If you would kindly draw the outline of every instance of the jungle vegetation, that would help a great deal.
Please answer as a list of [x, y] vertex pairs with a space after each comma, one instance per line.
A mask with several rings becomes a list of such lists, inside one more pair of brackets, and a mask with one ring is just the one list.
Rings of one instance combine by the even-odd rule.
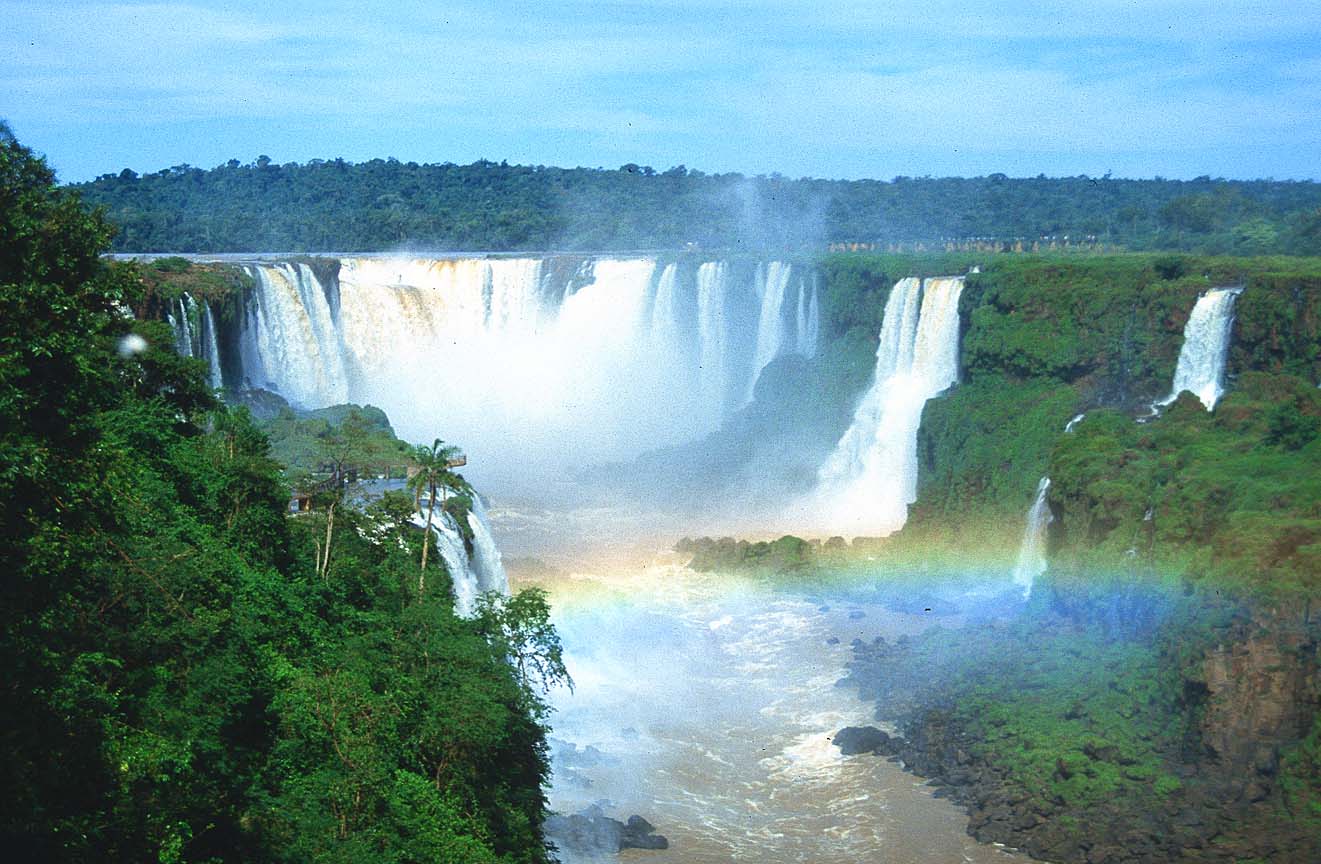
[[631, 163], [615, 169], [512, 165], [483, 160], [467, 165], [402, 162], [392, 159], [353, 163], [341, 159], [279, 164], [264, 155], [245, 165], [235, 159], [210, 170], [182, 164], [142, 175], [127, 169], [75, 186], [90, 203], [101, 205], [120, 228], [112, 247], [118, 252], [353, 252], [404, 249], [463, 251], [681, 249], [692, 244], [707, 250], [822, 251], [829, 244], [941, 244], [948, 239], [982, 238], [1014, 249], [1016, 243], [1103, 245], [1133, 250], [1171, 249], [1243, 254], [1321, 254], [1321, 186], [1313, 182], [1199, 178], [1188, 181], [1102, 177], [1010, 178], [1002, 174], [971, 178], [896, 177], [889, 180], [833, 180], [705, 173], [680, 165], [661, 171]]
[[[549, 858], [541, 837], [547, 769], [545, 688], [564, 674], [543, 594], [486, 599], [474, 620], [454, 615], [449, 576], [435, 555], [419, 580], [422, 535], [408, 523], [414, 502], [401, 492], [357, 506], [290, 517], [288, 479], [249, 411], [216, 402], [202, 362], [178, 357], [167, 325], [128, 316], [150, 289], [136, 266], [107, 263], [112, 226], [55, 181], [46, 164], [0, 128], [0, 423], [0, 661], [6, 669], [0, 689], [0, 836], [14, 861], [541, 862]], [[377, 412], [354, 408], [279, 429], [283, 458], [363, 458], [364, 450], [399, 449]], [[338, 501], [343, 490], [332, 485], [323, 495]]]

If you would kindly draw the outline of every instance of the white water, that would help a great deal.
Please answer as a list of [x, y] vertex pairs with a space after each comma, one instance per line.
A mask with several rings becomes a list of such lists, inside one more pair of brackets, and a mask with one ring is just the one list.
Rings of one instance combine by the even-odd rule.
[[507, 595], [509, 591], [508, 578], [503, 565], [501, 553], [491, 533], [485, 506], [478, 495], [473, 497], [473, 506], [468, 515], [468, 522], [473, 535], [473, 553], [471, 557], [471, 571], [477, 582], [477, 587], [480, 592], [488, 592], [492, 591]]
[[1082, 420], [1085, 419], [1086, 414], [1085, 413], [1079, 413], [1069, 420], [1064, 429], [1064, 433], [1071, 433]]
[[781, 593], [728, 574], [696, 574], [686, 568], [661, 564], [645, 568], [581, 572], [544, 582], [575, 688], [554, 691], [552, 809], [572, 814], [600, 801], [607, 814], [621, 820], [640, 813], [671, 841], [669, 850], [592, 856], [564, 855], [565, 863], [631, 861], [658, 864], [727, 864], [733, 862], [836, 864], [876, 861], [926, 864], [1010, 862], [1019, 858], [966, 836], [967, 815], [895, 764], [869, 754], [844, 758], [830, 740], [842, 726], [874, 723], [872, 708], [851, 689], [834, 686], [850, 656], [852, 638], [896, 637], [930, 627], [930, 617], [903, 614], [841, 596], [804, 597]]
[[1224, 393], [1223, 385], [1224, 369], [1229, 347], [1232, 328], [1234, 303], [1243, 288], [1237, 287], [1212, 289], [1199, 297], [1184, 329], [1184, 341], [1178, 360], [1171, 393], [1154, 407], [1169, 405], [1184, 391], [1190, 391], [1199, 398], [1209, 412]]
[[697, 311], [699, 336], [698, 387], [701, 403], [718, 416], [722, 413], [726, 399], [728, 370], [727, 349], [727, 329], [725, 317], [725, 293], [727, 265], [723, 262], [706, 262], [699, 266], [697, 274]]
[[1027, 516], [1025, 528], [1016, 565], [1013, 572], [1013, 582], [1023, 588], [1024, 595], [1030, 595], [1035, 579], [1047, 570], [1046, 548], [1046, 535], [1047, 527], [1053, 519], [1047, 501], [1047, 495], [1050, 484], [1049, 477], [1042, 477], [1038, 485], [1036, 496]]
[[189, 295], [183, 294], [177, 301], [177, 317], [172, 320], [176, 330], [176, 349], [179, 356], [190, 357], [194, 356], [194, 350], [191, 318], [194, 307], [193, 301]]
[[819, 471], [817, 489], [799, 520], [827, 531], [857, 535], [885, 535], [901, 528], [907, 518], [907, 507], [916, 499], [917, 477], [916, 437], [924, 403], [956, 383], [959, 329], [958, 302], [963, 286], [963, 277], [925, 279], [905, 278], [895, 285], [886, 304], [873, 383], [856, 410], [851, 424]]
[[336, 337], [336, 329], [324, 289], [306, 264], [283, 264], [248, 267], [256, 283], [240, 335], [240, 359], [244, 377], [250, 385], [276, 390], [296, 405], [303, 407], [321, 407], [348, 402], [349, 388], [343, 347]]
[[[488, 592], [509, 593], [508, 581], [500, 553], [492, 536], [485, 509], [478, 498], [474, 497], [472, 509], [468, 513], [468, 524], [473, 535], [473, 548], [470, 556], [455, 518], [441, 509], [439, 500], [432, 516], [432, 534], [436, 550], [444, 562], [453, 584], [454, 606], [456, 614], [469, 618], [475, 613], [478, 595]], [[413, 524], [424, 529], [427, 523], [426, 505], [422, 506], [412, 517]]]
[[209, 369], [209, 382], [212, 389], [220, 389], [223, 385], [221, 369], [219, 348], [213, 316], [209, 303], [203, 302], [201, 309], [202, 337], [202, 356], [206, 359]]
[[[204, 301], [199, 304], [189, 295], [184, 293], [171, 304], [171, 311], [166, 313], [166, 319], [174, 334], [174, 349], [181, 357], [194, 357], [206, 360], [209, 369], [208, 380], [213, 390], [222, 387], [220, 355], [213, 315], [208, 302]], [[198, 326], [194, 329], [194, 319]]]
[[792, 271], [791, 266], [777, 261], [766, 265], [758, 265], [757, 278], [761, 299], [756, 346], [753, 361], [753, 373], [749, 379], [744, 401], [751, 402], [757, 377], [764, 368], [780, 354], [785, 342], [787, 327], [783, 311]]
[[680, 316], [677, 266], [673, 263], [666, 265], [659, 279], [651, 317], [651, 337], [657, 350], [669, 354], [676, 354], [682, 351], [682, 345], [679, 321]]
[[807, 298], [807, 280], [800, 280], [798, 284], [798, 303], [795, 329], [797, 336], [796, 350], [801, 355], [810, 357], [815, 355], [819, 336], [819, 314], [818, 287], [816, 277], [814, 273], [811, 280], [810, 302]]
[[308, 265], [286, 261], [249, 266], [257, 284], [245, 309], [239, 340], [242, 374], [250, 385], [272, 388], [298, 407], [313, 408], [350, 401], [383, 407], [404, 439], [427, 440], [438, 435], [467, 449], [473, 474], [487, 490], [501, 482], [522, 487], [563, 475], [566, 468], [620, 459], [698, 438], [718, 428], [727, 413], [743, 401], [760, 369], [784, 351], [814, 352], [819, 329], [816, 293], [799, 286], [800, 314], [791, 307], [792, 267], [778, 261], [744, 269], [721, 261], [659, 264], [652, 258], [549, 258], [513, 259], [342, 258], [337, 282], [323, 286]]

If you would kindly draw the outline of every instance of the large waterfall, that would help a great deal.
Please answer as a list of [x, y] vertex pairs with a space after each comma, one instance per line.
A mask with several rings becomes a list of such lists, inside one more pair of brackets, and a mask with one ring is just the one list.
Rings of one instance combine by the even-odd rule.
[[256, 286], [245, 301], [237, 344], [244, 383], [277, 391], [297, 407], [312, 408], [351, 401], [383, 407], [404, 439], [426, 440], [438, 435], [463, 445], [485, 484], [496, 466], [523, 484], [554, 477], [583, 464], [623, 458], [697, 438], [718, 428], [725, 416], [748, 400], [759, 371], [783, 352], [814, 353], [819, 329], [817, 287], [810, 270], [787, 263], [550, 256], [538, 258], [344, 258], [334, 280], [304, 261], [273, 261], [248, 265]]
[[907, 519], [907, 506], [916, 499], [917, 477], [916, 436], [925, 402], [956, 382], [959, 329], [958, 303], [963, 287], [963, 277], [925, 279], [905, 278], [894, 286], [885, 307], [874, 381], [856, 409], [854, 420], [818, 473], [818, 484], [807, 520], [828, 530], [863, 535], [884, 535], [899, 529]]
[[1242, 291], [1241, 286], [1211, 289], [1198, 298], [1184, 330], [1184, 342], [1179, 355], [1171, 393], [1157, 406], [1171, 405], [1184, 390], [1191, 392], [1200, 399], [1209, 412], [1223, 394], [1224, 368], [1229, 348], [1235, 300]]
[[1022, 587], [1025, 595], [1030, 594], [1035, 579], [1047, 570], [1046, 550], [1046, 530], [1053, 518], [1047, 502], [1047, 495], [1050, 485], [1050, 478], [1042, 477], [1039, 482], [1035, 498], [1028, 514], [1018, 557], [1013, 573], [1014, 584]]

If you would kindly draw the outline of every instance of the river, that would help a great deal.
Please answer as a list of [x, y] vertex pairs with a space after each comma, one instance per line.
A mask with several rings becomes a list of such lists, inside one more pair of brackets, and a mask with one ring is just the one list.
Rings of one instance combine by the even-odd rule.
[[[1007, 862], [1017, 857], [967, 837], [965, 814], [899, 766], [870, 755], [842, 757], [830, 738], [842, 726], [872, 723], [870, 706], [834, 683], [844, 674], [852, 639], [896, 638], [934, 625], [929, 615], [897, 613], [867, 599], [868, 592], [837, 588], [794, 590], [739, 576], [695, 573], [666, 551], [618, 538], [605, 554], [573, 562], [562, 545], [534, 564], [509, 556], [513, 589], [535, 584], [547, 589], [575, 687], [554, 691], [552, 809], [571, 814], [595, 804], [615, 819], [642, 814], [671, 842], [667, 851], [628, 850], [616, 856], [622, 861], [655, 862], [895, 862]], [[492, 507], [492, 524], [514, 552], [535, 553], [536, 520], [526, 510]], [[603, 859], [564, 853], [566, 863]], [[602, 525], [597, 514], [579, 517], [582, 525]]]

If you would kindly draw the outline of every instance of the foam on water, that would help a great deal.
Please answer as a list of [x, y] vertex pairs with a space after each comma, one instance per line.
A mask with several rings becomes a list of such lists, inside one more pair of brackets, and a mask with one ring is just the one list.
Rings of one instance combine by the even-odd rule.
[[[820, 600], [788, 596], [725, 574], [704, 576], [672, 564], [634, 570], [597, 572], [546, 582], [576, 688], [554, 693], [556, 739], [551, 807], [569, 813], [602, 801], [608, 814], [622, 819], [636, 812], [651, 821], [672, 842], [669, 851], [647, 852], [647, 861], [708, 863], [738, 861], [852, 864], [860, 860], [994, 862], [1012, 858], [965, 836], [966, 817], [948, 802], [938, 800], [892, 763], [870, 756], [844, 758], [829, 740], [841, 726], [869, 723], [871, 707], [833, 682], [843, 674], [851, 637], [896, 636], [925, 626], [923, 619], [868, 607], [862, 620], [848, 618], [856, 604], [845, 603], [820, 612]], [[585, 761], [586, 747], [595, 746], [601, 757]]]

